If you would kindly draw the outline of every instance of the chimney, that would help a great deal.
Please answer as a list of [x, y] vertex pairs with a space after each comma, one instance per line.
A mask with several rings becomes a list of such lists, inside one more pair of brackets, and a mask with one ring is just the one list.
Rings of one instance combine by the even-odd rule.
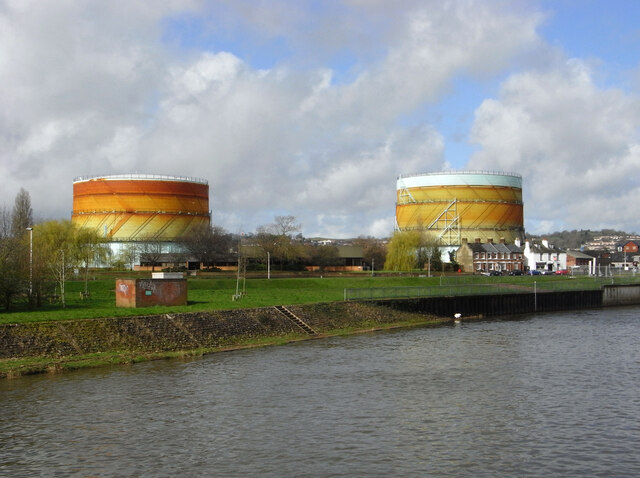
[[467, 245], [468, 241], [467, 238], [462, 238], [462, 245]]
[[481, 243], [481, 239], [479, 238], [475, 238], [475, 243], [479, 243], [477, 244]]
[[550, 247], [549, 246], [548, 240], [547, 239], [543, 239], [542, 241], [542, 245], [546, 248]]
[[503, 237], [501, 237], [499, 241], [500, 243], [501, 244], [505, 244], [505, 238]]
[[488, 238], [487, 241], [487, 243], [493, 244], [493, 238]]
[[521, 240], [520, 238], [516, 238], [514, 242], [514, 243], [517, 247], [521, 247]]

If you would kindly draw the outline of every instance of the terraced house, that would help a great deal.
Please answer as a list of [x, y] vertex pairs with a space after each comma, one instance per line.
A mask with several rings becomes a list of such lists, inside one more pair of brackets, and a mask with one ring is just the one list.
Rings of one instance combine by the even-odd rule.
[[501, 273], [515, 271], [524, 271], [524, 259], [522, 247], [517, 244], [506, 244], [503, 238], [499, 243], [494, 243], [492, 239], [488, 239], [486, 243], [481, 243], [480, 239], [476, 239], [474, 243], [468, 243], [468, 239], [462, 238], [461, 244], [456, 253], [456, 260], [463, 267], [465, 271], [479, 273], [496, 271]]

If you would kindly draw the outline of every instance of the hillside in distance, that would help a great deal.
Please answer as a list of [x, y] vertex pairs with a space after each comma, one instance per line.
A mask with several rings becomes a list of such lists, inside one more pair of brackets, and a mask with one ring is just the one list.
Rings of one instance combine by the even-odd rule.
[[630, 233], [623, 231], [618, 231], [611, 229], [603, 229], [598, 231], [586, 230], [557, 231], [547, 234], [537, 235], [527, 234], [527, 240], [535, 242], [539, 242], [544, 239], [548, 240], [549, 244], [561, 249], [569, 249], [578, 250], [583, 247], [586, 249], [601, 249], [599, 248], [613, 249], [614, 245], [625, 242], [629, 240], [638, 240], [640, 237], [635, 233]]

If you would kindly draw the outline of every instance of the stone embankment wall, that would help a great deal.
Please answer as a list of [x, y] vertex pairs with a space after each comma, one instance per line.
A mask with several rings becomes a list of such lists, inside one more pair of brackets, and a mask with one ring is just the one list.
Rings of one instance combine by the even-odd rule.
[[[273, 307], [264, 308], [128, 317], [59, 321], [53, 322], [0, 325], [0, 359], [43, 356], [50, 357], [63, 357], [101, 352], [123, 351], [144, 353], [209, 348], [232, 345], [247, 340], [296, 334], [304, 335], [303, 331]], [[288, 308], [319, 332], [351, 327], [374, 328], [380, 325], [420, 318], [420, 314], [402, 311], [393, 311], [375, 304], [349, 303], [332, 303], [292, 306]]]

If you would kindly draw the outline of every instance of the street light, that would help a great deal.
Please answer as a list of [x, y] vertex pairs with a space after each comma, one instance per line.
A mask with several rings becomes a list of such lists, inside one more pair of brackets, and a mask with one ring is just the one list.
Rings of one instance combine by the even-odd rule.
[[30, 301], [33, 291], [32, 287], [33, 265], [33, 229], [32, 227], [28, 227], [25, 229], [29, 231], [30, 239], [29, 265], [30, 266], [29, 283], [29, 293]]

